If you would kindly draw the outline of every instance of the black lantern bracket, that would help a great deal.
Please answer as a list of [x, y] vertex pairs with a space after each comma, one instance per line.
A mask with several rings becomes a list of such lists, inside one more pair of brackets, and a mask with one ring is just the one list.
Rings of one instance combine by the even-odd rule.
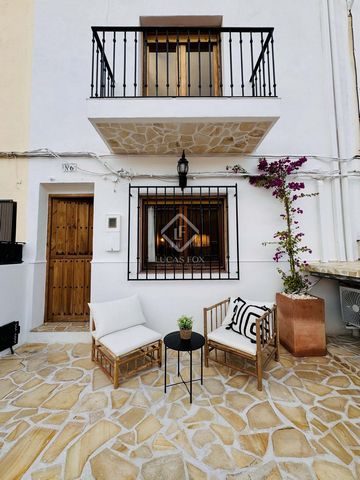
[[189, 163], [185, 156], [185, 152], [184, 149], [181, 157], [178, 162], [177, 166], [177, 170], [179, 178], [179, 187], [183, 190], [186, 188], [187, 184], [187, 176], [189, 168]]

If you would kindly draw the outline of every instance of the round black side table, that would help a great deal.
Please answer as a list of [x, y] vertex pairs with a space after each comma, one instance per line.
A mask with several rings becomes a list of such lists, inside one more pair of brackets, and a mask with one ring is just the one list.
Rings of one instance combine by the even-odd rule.
[[[190, 340], [181, 340], [179, 331], [175, 331], [168, 334], [164, 337], [165, 353], [165, 368], [164, 391], [167, 392], [167, 387], [177, 385], [183, 383], [189, 392], [190, 398], [190, 403], [192, 403], [192, 383], [195, 381], [200, 381], [203, 385], [203, 347], [205, 343], [205, 337], [198, 333], [192, 332]], [[167, 349], [171, 349], [178, 352], [177, 375], [181, 378], [181, 382], [169, 384], [166, 383], [167, 367]], [[180, 352], [188, 352], [190, 357], [190, 381], [184, 381], [180, 372]], [[192, 370], [192, 352], [201, 348], [201, 377], [197, 379], [193, 379]], [[190, 388], [186, 385], [189, 384]]]

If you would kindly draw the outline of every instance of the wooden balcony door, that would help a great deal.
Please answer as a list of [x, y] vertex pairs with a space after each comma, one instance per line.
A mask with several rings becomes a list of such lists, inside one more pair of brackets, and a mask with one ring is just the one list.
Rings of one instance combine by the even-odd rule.
[[49, 200], [47, 255], [47, 277], [46, 298], [45, 321], [51, 322], [76, 321], [89, 321], [88, 303], [90, 299], [91, 266], [93, 238], [93, 196], [51, 196]]
[[143, 83], [144, 87], [143, 96], [149, 96], [217, 96], [221, 95], [219, 78], [220, 70], [219, 34], [176, 34], [171, 32], [167, 35], [163, 34], [154, 35], [148, 34], [144, 39], [144, 63], [143, 70], [144, 76]]

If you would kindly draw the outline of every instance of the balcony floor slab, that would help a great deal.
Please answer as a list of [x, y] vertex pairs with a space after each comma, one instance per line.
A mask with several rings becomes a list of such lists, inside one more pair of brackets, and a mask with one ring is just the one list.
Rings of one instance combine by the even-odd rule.
[[169, 98], [160, 98], [88, 99], [88, 118], [111, 151], [116, 154], [165, 155], [178, 154], [183, 148], [190, 154], [206, 155], [251, 154], [259, 145], [279, 118], [279, 98]]

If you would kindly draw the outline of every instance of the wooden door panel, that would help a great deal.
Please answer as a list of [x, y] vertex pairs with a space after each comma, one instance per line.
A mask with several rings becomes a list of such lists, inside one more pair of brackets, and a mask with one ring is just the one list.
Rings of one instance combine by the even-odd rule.
[[77, 233], [77, 250], [80, 255], [88, 255], [92, 253], [91, 236], [92, 231], [90, 227], [92, 224], [92, 220], [90, 217], [90, 205], [86, 202], [78, 204], [78, 218], [77, 222], [78, 226]]
[[73, 311], [75, 315], [80, 315], [84, 313], [84, 282], [85, 278], [84, 271], [84, 260], [75, 260], [74, 271], [74, 289], [73, 293], [74, 305], [74, 309]]
[[77, 202], [67, 202], [66, 207], [66, 224], [65, 253], [68, 255], [76, 255], [77, 253], [76, 243], [77, 223]]
[[62, 302], [62, 315], [67, 316], [71, 315], [73, 310], [73, 296], [72, 292], [73, 292], [74, 269], [72, 260], [61, 260], [63, 271], [63, 282], [61, 286]]
[[91, 260], [87, 259], [77, 260], [73, 259], [71, 260], [54, 260], [50, 261], [49, 276], [48, 317], [49, 321], [59, 321], [71, 319], [73, 321], [87, 321], [89, 314], [88, 302], [90, 301], [90, 278]]
[[61, 202], [54, 202], [51, 219], [51, 251], [50, 253], [51, 257], [58, 254], [65, 254], [65, 235], [66, 213], [66, 205]]
[[49, 220], [47, 300], [47, 321], [89, 321], [89, 312], [88, 303], [90, 299], [91, 266], [92, 252], [92, 244], [93, 198], [51, 198]]
[[63, 276], [62, 273], [63, 269], [63, 265], [61, 261], [51, 260], [50, 263], [50, 270], [49, 287], [51, 298], [50, 313], [52, 317], [62, 315], [62, 301], [61, 294], [63, 281], [62, 283]]
[[77, 249], [80, 254], [86, 254], [89, 248], [88, 241], [88, 205], [83, 203], [78, 205], [78, 210], [77, 214], [78, 216], [77, 221], [78, 225], [77, 238]]

